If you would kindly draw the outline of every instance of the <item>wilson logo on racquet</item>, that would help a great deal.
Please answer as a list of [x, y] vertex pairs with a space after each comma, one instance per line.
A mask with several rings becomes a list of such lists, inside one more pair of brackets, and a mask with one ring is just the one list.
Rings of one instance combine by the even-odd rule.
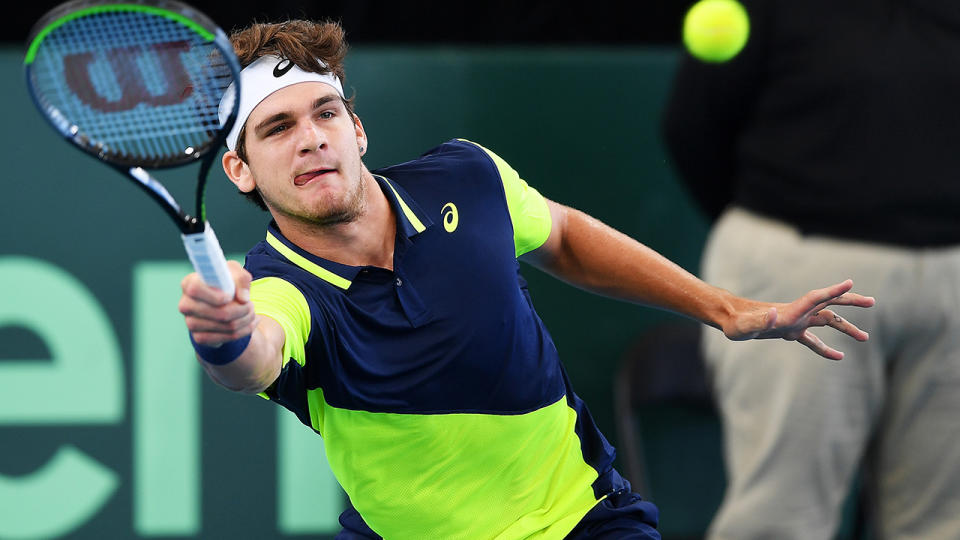
[[[109, 99], [100, 92], [91, 77], [91, 71], [97, 69], [96, 64], [103, 61], [101, 57], [95, 58], [93, 53], [88, 52], [65, 55], [63, 59], [66, 82], [71, 90], [86, 104], [92, 108], [104, 112], [120, 112], [130, 110], [143, 103], [155, 106], [165, 106], [182, 102], [193, 93], [193, 85], [179, 54], [190, 50], [189, 42], [181, 41], [153, 45], [148, 48], [137, 46], [114, 49], [104, 56], [110, 67], [120, 99]], [[164, 78], [164, 92], [158, 95], [151, 93], [144, 83], [138, 63], [147, 53], [156, 55], [154, 62], [161, 67]], [[97, 81], [102, 85], [111, 78], [103, 77], [102, 68]]]
[[294, 64], [291, 60], [284, 58], [277, 64], [273, 70], [273, 75], [278, 78], [282, 76], [288, 72], [292, 68]]

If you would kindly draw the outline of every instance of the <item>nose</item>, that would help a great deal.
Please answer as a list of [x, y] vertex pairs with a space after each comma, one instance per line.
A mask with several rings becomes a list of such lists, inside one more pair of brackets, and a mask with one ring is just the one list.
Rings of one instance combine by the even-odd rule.
[[325, 133], [320, 127], [312, 123], [305, 123], [300, 133], [300, 154], [304, 155], [317, 150], [324, 148], [327, 142]]

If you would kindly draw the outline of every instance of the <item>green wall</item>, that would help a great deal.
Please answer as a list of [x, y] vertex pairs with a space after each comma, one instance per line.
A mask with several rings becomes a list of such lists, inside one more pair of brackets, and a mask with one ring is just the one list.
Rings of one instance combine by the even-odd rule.
[[[4, 204], [0, 217], [0, 437], [0, 538], [71, 537], [323, 538], [336, 531], [341, 494], [322, 462], [322, 442], [277, 407], [260, 399], [232, 394], [210, 383], [193, 360], [177, 305], [180, 278], [189, 270], [176, 229], [156, 206], [118, 173], [77, 152], [50, 129], [27, 98], [21, 66], [22, 50], [0, 48], [0, 106]], [[549, 198], [584, 210], [652, 247], [695, 273], [706, 226], [673, 178], [657, 136], [659, 117], [677, 55], [671, 48], [353, 48], [348, 64], [347, 92], [356, 92], [356, 108], [371, 138], [366, 163], [372, 168], [411, 158], [454, 136], [474, 140], [497, 152]], [[562, 284], [527, 266], [535, 304], [554, 337], [575, 386], [610, 439], [616, 444], [610, 390], [618, 358], [640, 332], [672, 315], [595, 296]], [[226, 251], [237, 258], [262, 237], [267, 217], [236, 195], [219, 170], [215, 170], [208, 191], [208, 212]], [[188, 200], [195, 170], [157, 171], [176, 197]]]

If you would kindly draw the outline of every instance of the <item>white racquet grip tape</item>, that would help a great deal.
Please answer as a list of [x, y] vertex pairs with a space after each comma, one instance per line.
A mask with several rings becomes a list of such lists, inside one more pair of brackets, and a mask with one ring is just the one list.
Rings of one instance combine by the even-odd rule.
[[206, 284], [213, 286], [228, 293], [232, 297], [235, 291], [235, 286], [220, 245], [212, 228], [209, 223], [205, 223], [203, 233], [181, 234], [189, 258], [197, 272]]

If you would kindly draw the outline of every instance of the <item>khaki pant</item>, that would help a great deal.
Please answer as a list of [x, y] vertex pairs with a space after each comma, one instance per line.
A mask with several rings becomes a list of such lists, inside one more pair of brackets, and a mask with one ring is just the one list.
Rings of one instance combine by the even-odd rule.
[[876, 297], [877, 305], [869, 309], [838, 307], [836, 311], [870, 333], [870, 340], [862, 344], [829, 328], [814, 329], [819, 338], [846, 354], [841, 362], [823, 359], [802, 345], [774, 340], [731, 342], [715, 329], [705, 327], [704, 351], [722, 413], [728, 489], [709, 533], [710, 539], [831, 539], [839, 526], [841, 507], [862, 459], [879, 539], [960, 539], [960, 248], [915, 250], [803, 236], [789, 226], [736, 209], [726, 212], [712, 231], [704, 257], [703, 278], [708, 282], [742, 296], [769, 301], [792, 301], [809, 290], [853, 278], [855, 292]]

